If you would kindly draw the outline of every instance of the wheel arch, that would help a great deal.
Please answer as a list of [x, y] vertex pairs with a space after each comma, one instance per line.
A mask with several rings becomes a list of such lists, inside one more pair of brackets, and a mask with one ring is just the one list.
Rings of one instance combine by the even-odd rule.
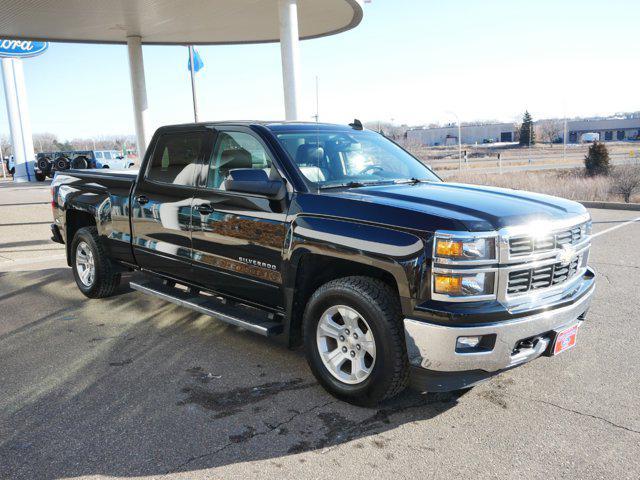
[[66, 230], [66, 250], [67, 264], [71, 267], [71, 246], [76, 233], [80, 228], [92, 226], [96, 226], [95, 216], [90, 212], [88, 211], [72, 209], [67, 211], [65, 220]]
[[391, 287], [398, 295], [403, 312], [407, 313], [413, 309], [414, 299], [424, 277], [425, 257], [425, 242], [413, 233], [376, 226], [330, 219], [312, 218], [297, 219], [292, 223], [287, 236], [288, 248], [285, 254], [285, 266], [282, 271], [285, 294], [286, 319], [285, 330], [288, 334], [290, 346], [300, 345], [302, 318], [306, 303], [316, 289], [334, 279], [351, 276], [365, 276], [380, 279]]

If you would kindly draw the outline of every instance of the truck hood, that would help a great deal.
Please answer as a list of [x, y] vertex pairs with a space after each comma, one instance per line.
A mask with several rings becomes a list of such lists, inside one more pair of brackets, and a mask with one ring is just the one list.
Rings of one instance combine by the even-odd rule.
[[564, 199], [547, 195], [509, 189], [452, 183], [429, 182], [412, 185], [408, 184], [364, 187], [334, 193], [336, 195], [364, 201], [438, 217], [444, 217], [462, 223], [469, 231], [480, 231], [495, 230], [508, 226], [525, 224], [534, 221], [550, 221], [583, 215], [587, 210], [579, 203]]

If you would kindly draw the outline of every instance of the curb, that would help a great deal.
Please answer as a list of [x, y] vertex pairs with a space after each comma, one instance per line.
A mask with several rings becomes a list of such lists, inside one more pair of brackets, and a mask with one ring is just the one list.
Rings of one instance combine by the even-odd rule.
[[636, 211], [640, 211], [640, 203], [609, 202], [591, 201], [579, 201], [582, 205], [589, 208], [604, 209], [623, 210]]

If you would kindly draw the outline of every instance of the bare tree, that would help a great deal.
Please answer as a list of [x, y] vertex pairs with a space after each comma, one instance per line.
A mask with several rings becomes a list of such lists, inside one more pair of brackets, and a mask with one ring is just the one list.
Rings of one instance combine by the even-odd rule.
[[562, 136], [563, 130], [563, 121], [556, 119], [548, 119], [537, 122], [536, 128], [538, 131], [540, 138], [545, 142], [552, 144], [558, 140]]
[[612, 177], [612, 193], [622, 195], [626, 203], [629, 203], [633, 195], [640, 192], [640, 166], [636, 165], [626, 165], [615, 167]]
[[56, 135], [51, 133], [43, 132], [45, 133], [34, 133], [33, 138], [34, 149], [36, 153], [43, 152], [53, 151], [57, 149], [58, 140]]
[[13, 154], [13, 150], [10, 141], [6, 136], [2, 135], [1, 137], [0, 135], [0, 146], [2, 153], [3, 157], [8, 157]]

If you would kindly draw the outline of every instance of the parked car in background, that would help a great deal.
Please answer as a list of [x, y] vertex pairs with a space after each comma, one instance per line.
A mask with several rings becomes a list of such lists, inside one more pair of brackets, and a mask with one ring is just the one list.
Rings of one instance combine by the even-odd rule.
[[42, 152], [37, 154], [36, 167], [36, 172], [52, 178], [56, 171], [64, 171], [70, 169], [113, 169], [120, 170], [132, 167], [134, 164], [132, 160], [123, 156], [121, 151], [115, 150], [80, 150], [78, 151]]
[[[16, 175], [15, 174], [15, 162], [14, 155], [10, 155], [10, 156], [3, 159], [6, 167], [6, 171], [12, 176]], [[43, 181], [46, 179], [46, 175], [38, 170], [35, 164], [31, 164], [33, 169], [32, 172], [35, 177], [38, 181]]]

